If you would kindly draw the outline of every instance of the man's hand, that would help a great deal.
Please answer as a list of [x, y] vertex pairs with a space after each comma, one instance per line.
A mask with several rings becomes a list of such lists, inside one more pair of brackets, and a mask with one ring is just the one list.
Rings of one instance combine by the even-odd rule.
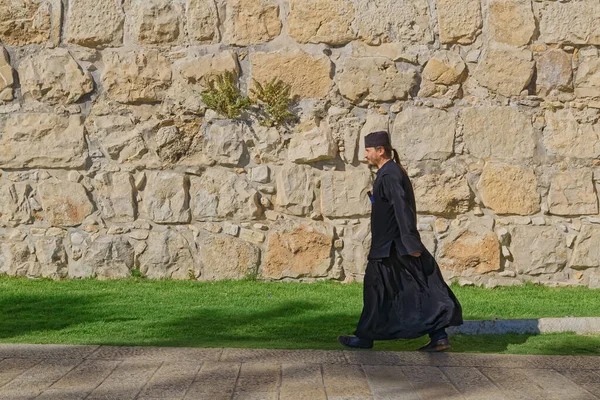
[[411, 253], [413, 254], [409, 254], [414, 257], [418, 257], [422, 254], [420, 253]]

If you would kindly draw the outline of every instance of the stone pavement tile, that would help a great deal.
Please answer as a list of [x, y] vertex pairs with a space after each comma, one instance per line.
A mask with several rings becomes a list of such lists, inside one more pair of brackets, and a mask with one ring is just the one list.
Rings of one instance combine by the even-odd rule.
[[420, 400], [418, 395], [403, 372], [400, 366], [383, 366], [365, 365], [363, 369], [365, 373], [375, 400]]
[[133, 360], [149, 360], [179, 362], [191, 362], [218, 361], [223, 349], [213, 348], [190, 348], [168, 347], [127, 346], [101, 346], [87, 358], [99, 359], [122, 360], [126, 359]]
[[153, 399], [183, 399], [187, 391], [193, 382], [195, 377], [201, 366], [200, 362], [195, 363], [185, 362], [164, 362], [161, 366], [150, 379], [137, 398], [146, 400]]
[[600, 357], [594, 356], [520, 356], [522, 357], [526, 357], [529, 361], [530, 368], [541, 369], [541, 368], [554, 369], [569, 369], [592, 370], [600, 370]]
[[527, 377], [524, 373], [522, 369], [500, 368], [478, 368], [482, 373], [498, 386], [507, 398], [513, 400], [547, 400], [547, 396], [542, 389]]
[[41, 400], [84, 400], [88, 396], [89, 392], [70, 389], [66, 388], [60, 389], [48, 389], [43, 392], [40, 396], [36, 397], [36, 400], [40, 399]]
[[244, 363], [251, 362], [278, 363], [276, 364], [293, 363], [336, 364], [346, 364], [347, 362], [342, 351], [310, 350], [280, 350], [258, 349], [224, 349], [219, 361], [228, 362], [240, 362]]
[[241, 396], [237, 392], [252, 393], [278, 393], [280, 385], [281, 371], [280, 365], [263, 363], [244, 363], [241, 367], [235, 389], [236, 395]]
[[463, 399], [465, 398], [452, 384], [449, 380], [438, 367], [418, 366], [402, 366], [402, 370], [422, 400], [437, 399]]
[[46, 359], [37, 364], [12, 380], [0, 388], [0, 392], [3, 398], [10, 399], [32, 398], [37, 396], [46, 389], [78, 365], [84, 361], [80, 359]]
[[277, 400], [278, 396], [277, 392], [236, 392], [234, 395], [233, 400]]
[[90, 395], [86, 400], [121, 400], [134, 399], [161, 365], [160, 361], [137, 361], [125, 360], [118, 365], [113, 371]]
[[473, 367], [441, 367], [440, 369], [464, 397], [468, 400], [510, 400], [484, 375], [477, 369]]
[[14, 359], [3, 359], [0, 363], [0, 387], [40, 362], [40, 360], [32, 359], [23, 359], [18, 358]]
[[585, 400], [596, 400], [596, 397], [584, 389], [574, 383], [556, 371], [547, 369], [530, 369], [522, 371], [525, 375], [543, 389], [548, 400], [562, 400], [572, 398], [570, 399]]
[[232, 396], [240, 370], [240, 363], [205, 362], [202, 366], [191, 386], [186, 393], [185, 399], [196, 400], [230, 400]]
[[71, 391], [88, 392], [88, 393], [92, 391], [106, 379], [120, 363], [120, 361], [96, 360], [85, 360], [85, 361], [69, 372], [49, 388], [54, 390], [67, 389]]
[[594, 395], [600, 399], [600, 372], [591, 370], [586, 370], [568, 369], [566, 370], [561, 370], [557, 371], [562, 375], [569, 379], [573, 382]]
[[328, 399], [344, 398], [348, 397], [361, 397], [372, 398], [372, 394], [365, 374], [361, 367], [357, 365], [323, 365], [323, 375], [325, 388]]
[[55, 358], [60, 359], [71, 358], [80, 359], [85, 358], [96, 350], [100, 346], [72, 345], [50, 345], [28, 344], [0, 344], [0, 358], [31, 358], [36, 359]]
[[284, 364], [282, 367], [282, 380], [279, 400], [326, 400], [326, 397], [322, 373], [321, 366], [317, 364]]

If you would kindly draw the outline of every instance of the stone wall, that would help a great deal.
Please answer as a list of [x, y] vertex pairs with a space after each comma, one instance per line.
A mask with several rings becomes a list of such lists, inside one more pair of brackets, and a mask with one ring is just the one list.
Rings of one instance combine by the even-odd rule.
[[[138, 271], [145, 277], [210, 280], [255, 276], [266, 280], [362, 279], [370, 240], [368, 191], [373, 175], [362, 162], [362, 136], [373, 130], [388, 129], [412, 179], [419, 207], [419, 227], [427, 247], [435, 253], [446, 277], [465, 284], [510, 285], [525, 281], [600, 287], [600, 221], [597, 186], [600, 179], [600, 8], [598, 0], [545, 1], [515, 0], [203, 0], [0, 0], [0, 273], [37, 277], [124, 277]], [[237, 121], [222, 119], [199, 101], [208, 75], [231, 70], [246, 93], [253, 80], [284, 79], [300, 99], [297, 110], [301, 120], [291, 128], [265, 128], [248, 118]]]

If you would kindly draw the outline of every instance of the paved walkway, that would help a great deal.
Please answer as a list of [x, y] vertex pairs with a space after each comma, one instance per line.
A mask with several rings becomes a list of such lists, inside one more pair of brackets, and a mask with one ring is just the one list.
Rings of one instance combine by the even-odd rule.
[[600, 399], [600, 357], [580, 357], [452, 354], [426, 354], [410, 352], [344, 351], [291, 351], [228, 349], [38, 345], [0, 345], [0, 399], [157, 399], [256, 400], [279, 399], [307, 400], [476, 399], [486, 400], [503, 399], [575, 400]]

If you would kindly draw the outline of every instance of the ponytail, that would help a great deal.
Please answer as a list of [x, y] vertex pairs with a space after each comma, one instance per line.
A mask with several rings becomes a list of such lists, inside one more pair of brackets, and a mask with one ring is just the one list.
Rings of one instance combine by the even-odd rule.
[[405, 168], [401, 164], [398, 152], [393, 148], [390, 146], [383, 146], [386, 156], [387, 156], [393, 160], [399, 166], [408, 177], [408, 174]]

